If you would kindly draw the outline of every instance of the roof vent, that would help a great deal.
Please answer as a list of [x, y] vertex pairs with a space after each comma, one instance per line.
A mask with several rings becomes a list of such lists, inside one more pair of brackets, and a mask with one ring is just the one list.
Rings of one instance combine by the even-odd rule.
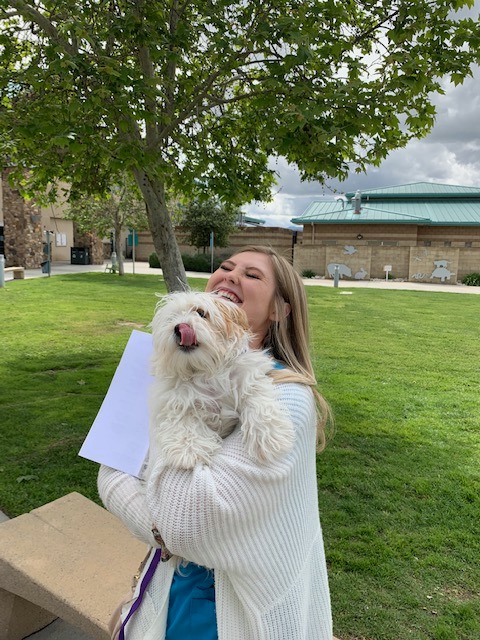
[[354, 214], [360, 215], [361, 211], [361, 191], [357, 190], [354, 197]]

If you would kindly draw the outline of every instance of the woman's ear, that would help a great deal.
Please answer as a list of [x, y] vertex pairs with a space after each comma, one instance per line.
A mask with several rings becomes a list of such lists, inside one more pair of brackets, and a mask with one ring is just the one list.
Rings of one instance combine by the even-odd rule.
[[[281, 309], [281, 313], [283, 313], [283, 318], [285, 318], [289, 315], [291, 311], [291, 307], [289, 303], [283, 301], [283, 308]], [[282, 318], [280, 318], [276, 308], [274, 308], [269, 318], [269, 319], [273, 321], [277, 322]]]

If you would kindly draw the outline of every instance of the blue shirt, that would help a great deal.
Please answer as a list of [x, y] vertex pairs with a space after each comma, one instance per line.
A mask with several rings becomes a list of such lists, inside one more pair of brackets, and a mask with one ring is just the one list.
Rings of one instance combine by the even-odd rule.
[[218, 640], [215, 601], [214, 576], [213, 571], [190, 562], [186, 566], [182, 566], [175, 573], [171, 584], [166, 634], [165, 640]]

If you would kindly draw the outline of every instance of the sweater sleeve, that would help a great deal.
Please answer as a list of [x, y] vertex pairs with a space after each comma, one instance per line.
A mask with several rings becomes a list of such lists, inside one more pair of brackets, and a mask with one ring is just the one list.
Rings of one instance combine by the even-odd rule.
[[167, 468], [162, 459], [151, 461], [152, 469], [147, 486], [146, 501], [154, 522], [171, 552], [202, 565], [245, 575], [248, 567], [251, 579], [271, 571], [273, 580], [280, 567], [284, 567], [286, 551], [294, 566], [291, 573], [295, 573], [304, 560], [304, 551], [319, 529], [315, 466], [315, 438], [316, 416], [313, 395], [308, 387], [296, 384], [279, 384], [277, 388], [278, 398], [291, 417], [295, 430], [295, 443], [292, 451], [279, 460], [264, 465], [247, 455], [239, 428], [225, 439], [221, 450], [209, 465], [198, 464], [192, 471]]
[[150, 546], [155, 546], [151, 529], [153, 521], [147, 506], [145, 494], [145, 483], [137, 478], [103, 465], [101, 464], [97, 481], [99, 494], [107, 510], [119, 518], [135, 537]]

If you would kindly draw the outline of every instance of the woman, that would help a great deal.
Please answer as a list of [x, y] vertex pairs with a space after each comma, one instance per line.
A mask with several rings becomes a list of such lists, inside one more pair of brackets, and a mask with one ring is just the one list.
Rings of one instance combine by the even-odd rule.
[[[174, 559], [158, 564], [138, 609], [126, 625], [126, 640], [332, 640], [332, 626], [326, 566], [318, 510], [315, 456], [317, 443], [323, 446], [323, 426], [328, 413], [327, 405], [314, 389], [315, 379], [308, 349], [308, 313], [303, 283], [288, 262], [274, 251], [265, 247], [246, 247], [224, 262], [210, 278], [206, 290], [228, 298], [244, 309], [255, 337], [252, 347], [271, 351], [279, 398], [294, 423], [296, 436], [294, 448], [278, 462], [263, 465], [247, 455], [238, 429], [223, 441], [222, 449], [210, 466], [198, 465], [192, 470], [179, 470], [166, 467], [161, 460], [153, 461], [148, 485], [137, 479], [102, 466], [99, 475], [99, 493], [106, 507], [123, 521], [133, 534], [151, 546], [158, 547], [162, 537], [168, 550], [187, 561], [177, 571]], [[316, 404], [323, 416], [319, 423]]]

